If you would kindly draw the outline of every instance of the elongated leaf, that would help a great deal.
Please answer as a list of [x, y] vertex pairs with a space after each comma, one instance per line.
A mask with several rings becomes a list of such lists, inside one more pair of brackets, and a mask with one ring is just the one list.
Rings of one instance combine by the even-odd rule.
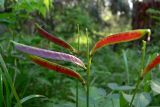
[[[30, 100], [34, 98], [44, 98], [46, 96], [40, 95], [31, 95], [27, 96], [23, 98], [20, 100], [21, 104], [26, 102], [26, 101]], [[13, 107], [18, 107], [17, 104]]]
[[98, 49], [103, 47], [107, 45], [116, 44], [118, 43], [131, 41], [136, 40], [140, 38], [146, 34], [148, 34], [149, 37], [150, 35], [150, 30], [148, 29], [141, 29], [139, 30], [135, 30], [127, 32], [124, 32], [116, 34], [111, 35], [104, 38], [98, 41], [92, 49], [91, 54], [91, 55]]
[[[18, 94], [17, 94], [16, 89], [13, 83], [12, 80], [11, 76], [10, 75], [6, 66], [5, 62], [4, 62], [3, 57], [1, 56], [1, 53], [0, 53], [0, 65], [2, 67], [2, 69], [4, 71], [4, 76], [6, 78], [7, 81], [6, 82], [4, 81], [4, 83], [6, 87], [6, 90], [7, 90], [8, 87], [10, 86], [11, 87], [11, 90], [16, 100], [16, 99], [19, 107], [22, 107], [22, 105], [20, 104], [20, 100]], [[7, 92], [8, 92], [9, 96], [10, 96], [10, 91], [6, 91], [6, 94], [7, 94]], [[9, 104], [10, 105], [11, 103], [9, 102], [9, 100], [6, 101], [8, 102], [7, 104]], [[8, 85], [7, 82], [10, 84]], [[9, 97], [6, 97], [9, 98]], [[5, 80], [5, 79], [4, 80]], [[8, 107], [8, 106], [7, 106]], [[10, 106], [9, 107], [10, 107]]]
[[3, 98], [3, 84], [2, 71], [0, 66], [0, 107], [4, 106], [3, 105], [3, 101], [4, 103]]
[[27, 96], [20, 100], [21, 103], [23, 103], [33, 98], [40, 98], [41, 97], [42, 98], [46, 96], [40, 95], [30, 95], [28, 96]]
[[42, 58], [36, 56], [30, 55], [31, 60], [39, 65], [40, 65], [51, 70], [53, 70], [64, 74], [77, 79], [79, 80], [84, 84], [85, 83], [83, 79], [80, 74], [70, 69], [60, 65], [46, 60]]
[[141, 75], [142, 78], [151, 70], [157, 65], [160, 63], [160, 55], [157, 56], [157, 57], [150, 62], [144, 70]]
[[37, 24], [36, 25], [37, 29], [39, 34], [43, 37], [57, 44], [58, 45], [68, 49], [74, 52], [76, 52], [76, 50], [70, 45], [64, 41], [60, 39], [55, 36], [54, 36], [43, 29]]
[[78, 58], [72, 55], [60, 52], [52, 51], [39, 48], [29, 46], [15, 42], [13, 42], [15, 45], [16, 49], [17, 49], [23, 52], [34, 55], [39, 56], [46, 58], [48, 58], [58, 60], [68, 61], [76, 64], [84, 68], [85, 68], [85, 66], [82, 61]]

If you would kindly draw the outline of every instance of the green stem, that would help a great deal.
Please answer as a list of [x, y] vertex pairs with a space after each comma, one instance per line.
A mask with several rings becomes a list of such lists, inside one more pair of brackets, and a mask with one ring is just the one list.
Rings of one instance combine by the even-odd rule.
[[91, 61], [91, 57], [89, 57], [87, 67], [87, 107], [89, 107], [89, 98], [90, 94], [89, 96], [90, 84], [90, 69]]
[[[142, 48], [142, 52], [141, 65], [141, 70], [143, 73], [144, 65], [145, 54], [146, 46], [146, 41], [143, 40], [142, 43], [143, 44]], [[138, 90], [138, 88], [140, 84], [143, 79], [142, 77], [141, 79], [141, 75], [137, 82], [135, 90], [133, 96], [131, 100], [130, 105], [129, 107], [132, 107], [132, 103], [133, 103], [135, 97]]]
[[[79, 91], [78, 93], [79, 84], [78, 83], [79, 81], [77, 79], [76, 84], [76, 107], [78, 107], [79, 101], [78, 102], [79, 96]], [[78, 44], [77, 49], [78, 47], [78, 53], [80, 49], [80, 45], [79, 47], [80, 43], [79, 28], [79, 25], [77, 25], [78, 31]]]
[[140, 79], [138, 79], [135, 90], [134, 89], [134, 93], [133, 96], [129, 105], [129, 107], [132, 107], [132, 103], [133, 103], [135, 97], [138, 90], [138, 88], [142, 80]]
[[143, 40], [142, 42], [143, 44], [142, 48], [142, 52], [141, 65], [142, 72], [143, 72], [144, 64], [145, 55], [146, 47], [146, 41]]
[[89, 107], [89, 98], [90, 94], [89, 96], [90, 84], [90, 73], [91, 59], [92, 59], [90, 55], [89, 44], [88, 36], [88, 32], [86, 28], [87, 42], [87, 57], [88, 61], [87, 66], [87, 98], [86, 96], [87, 107]]
[[76, 80], [76, 107], [78, 107], [78, 102], [79, 104], [78, 99], [79, 99], [78, 96], [79, 96], [78, 89], [78, 82], [80, 81]]

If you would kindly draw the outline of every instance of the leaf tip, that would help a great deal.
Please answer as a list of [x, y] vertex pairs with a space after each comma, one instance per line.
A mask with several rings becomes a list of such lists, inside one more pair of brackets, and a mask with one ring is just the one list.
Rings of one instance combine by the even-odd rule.
[[35, 27], [37, 28], [41, 28], [39, 24], [37, 23], [35, 23]]
[[149, 29], [144, 29], [140, 30], [140, 31], [142, 35], [142, 36], [147, 35], [148, 36], [148, 40], [150, 40], [151, 30]]
[[16, 44], [16, 42], [12, 40], [10, 40], [11, 43]]

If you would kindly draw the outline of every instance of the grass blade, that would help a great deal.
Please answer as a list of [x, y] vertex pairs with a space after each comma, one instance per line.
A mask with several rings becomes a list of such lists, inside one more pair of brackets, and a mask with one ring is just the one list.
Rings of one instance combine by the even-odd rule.
[[29, 46], [15, 42], [13, 42], [16, 48], [17, 49], [23, 52], [34, 55], [46, 58], [48, 58], [56, 60], [61, 60], [71, 62], [76, 64], [84, 68], [85, 70], [85, 66], [83, 62], [78, 58], [72, 55], [60, 52], [52, 51], [39, 48]]
[[55, 36], [54, 36], [43, 29], [37, 24], [36, 23], [37, 30], [40, 35], [45, 38], [57, 44], [58, 45], [68, 49], [71, 50], [71, 51], [76, 53], [77, 52], [76, 49], [74, 49], [71, 45], [67, 43], [63, 40], [60, 39]]
[[51, 62], [48, 61], [42, 58], [35, 56], [31, 55], [29, 56], [33, 62], [37, 63], [37, 64], [49, 69], [52, 70], [59, 72], [71, 77], [75, 78], [79, 80], [84, 84], [85, 82], [83, 78], [82, 78], [80, 74], [70, 69], [55, 63]]
[[150, 29], [141, 29], [139, 30], [135, 30], [127, 32], [124, 32], [116, 34], [111, 35], [104, 38], [98, 41], [92, 49], [91, 54], [91, 55], [98, 49], [103, 47], [107, 45], [117, 44], [118, 43], [127, 42], [139, 39], [143, 36], [147, 34], [149, 37], [151, 32]]
[[0, 107], [3, 107], [3, 81], [2, 74], [3, 76], [1, 68], [0, 69]]
[[[46, 96], [40, 95], [30, 95], [28, 96], [27, 96], [23, 98], [20, 100], [21, 104], [25, 103], [25, 102], [34, 98], [44, 98]], [[17, 103], [16, 105], [13, 107], [17, 107]]]
[[19, 107], [22, 107], [21, 103], [20, 105], [20, 100], [15, 88], [9, 73], [4, 61], [0, 53], [0, 63], [2, 68], [4, 72], [4, 75], [6, 79], [10, 86], [14, 96], [16, 99]]
[[11, 107], [11, 92], [8, 84], [6, 80], [4, 80], [5, 90], [5, 99], [6, 107]]
[[128, 61], [126, 51], [122, 50], [123, 56], [125, 67], [126, 72], [127, 76], [127, 81], [129, 85], [130, 82], [129, 69], [128, 65]]

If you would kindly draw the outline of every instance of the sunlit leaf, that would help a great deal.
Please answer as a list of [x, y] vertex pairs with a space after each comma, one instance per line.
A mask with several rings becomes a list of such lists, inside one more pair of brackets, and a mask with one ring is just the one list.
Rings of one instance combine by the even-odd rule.
[[103, 47], [107, 45], [110, 45], [119, 43], [131, 41], [139, 39], [143, 36], [147, 34], [149, 37], [150, 35], [150, 30], [148, 29], [142, 29], [138, 30], [134, 30], [132, 31], [119, 33], [108, 36], [98, 41], [92, 49], [91, 51], [91, 55], [98, 49]]
[[49, 0], [45, 0], [43, 1], [47, 9], [48, 11], [50, 6], [51, 1]]
[[76, 52], [76, 50], [69, 44], [65, 42], [65, 41], [60, 39], [55, 36], [54, 36], [43, 29], [37, 24], [36, 25], [37, 29], [39, 34], [43, 37], [57, 44], [58, 45], [68, 49], [72, 51], [72, 52]]
[[160, 79], [153, 79], [155, 80], [151, 80], [151, 89], [155, 92], [157, 93], [155, 94], [160, 94]]
[[151, 61], [144, 70], [141, 75], [142, 78], [150, 71], [157, 65], [160, 63], [160, 55], [159, 55]]
[[37, 64], [49, 69], [52, 70], [59, 72], [71, 77], [75, 78], [79, 80], [84, 84], [85, 82], [83, 78], [82, 78], [80, 74], [70, 69], [60, 65], [46, 60], [42, 58], [35, 56], [31, 55], [29, 56], [33, 62], [37, 63]]
[[59, 60], [68, 61], [76, 64], [84, 68], [85, 68], [85, 66], [83, 62], [78, 58], [72, 55], [60, 52], [52, 51], [39, 48], [29, 46], [15, 42], [12, 41], [14, 44], [16, 48], [17, 49], [23, 52], [34, 55], [46, 58], [54, 59], [55, 60]]

